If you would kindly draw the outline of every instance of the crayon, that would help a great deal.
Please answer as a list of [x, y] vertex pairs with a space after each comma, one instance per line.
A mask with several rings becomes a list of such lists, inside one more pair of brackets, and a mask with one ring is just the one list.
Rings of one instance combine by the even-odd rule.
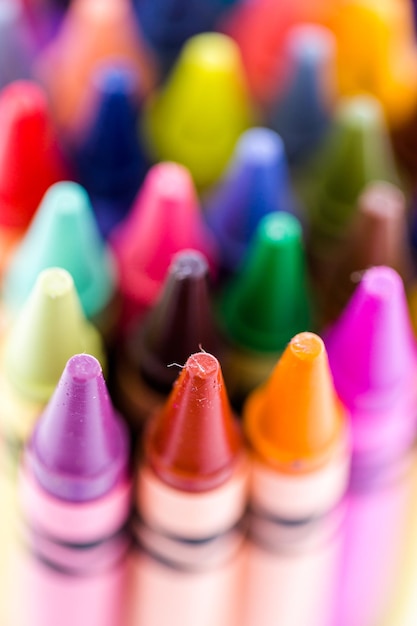
[[220, 254], [220, 263], [222, 272], [225, 277], [236, 272], [247, 254], [248, 247], [259, 223], [263, 217], [270, 213], [278, 211], [297, 212], [296, 202], [293, 196], [289, 178], [287, 162], [283, 143], [280, 137], [272, 130], [260, 127], [250, 129], [243, 133], [237, 143], [230, 163], [224, 175], [203, 201], [205, 219], [208, 226], [216, 238]]
[[220, 177], [232, 154], [236, 142], [241, 133], [251, 125], [252, 113], [238, 49], [234, 42], [223, 34], [205, 33], [191, 38], [185, 45], [176, 63], [161, 89], [150, 97], [143, 121], [143, 132], [149, 148], [149, 153], [154, 160], [171, 160], [182, 164], [188, 168], [198, 188], [208, 187]]
[[192, 248], [202, 252], [207, 259], [211, 270], [214, 276], [217, 265], [217, 253], [214, 241], [204, 225], [191, 177], [187, 169], [178, 164], [166, 162], [155, 165], [149, 171], [130, 212], [112, 233], [110, 243], [116, 259], [119, 275], [119, 289], [123, 299], [121, 326], [125, 330], [134, 322], [142, 318], [157, 300], [173, 255], [183, 249]]
[[29, 79], [31, 75], [31, 57], [34, 46], [21, 4], [11, 0], [3, 0], [0, 10], [0, 89], [12, 82], [19, 79]]
[[68, 172], [58, 145], [56, 134], [52, 122], [46, 95], [41, 87], [30, 81], [16, 81], [3, 89], [0, 94], [0, 114], [3, 130], [0, 141], [0, 275], [4, 271], [12, 251], [26, 230], [45, 192], [51, 184], [68, 177]]
[[130, 543], [126, 525], [130, 513], [131, 485], [129, 474], [129, 442], [125, 425], [111, 405], [99, 362], [89, 354], [77, 354], [68, 361], [57, 387], [36, 426], [24, 453], [19, 480], [19, 494], [25, 528], [24, 534], [26, 553], [22, 555], [20, 586], [23, 587], [26, 600], [22, 609], [23, 623], [33, 626], [75, 626], [120, 626], [122, 622], [127, 569], [127, 555]]
[[156, 53], [162, 67], [166, 70], [171, 67], [182, 47], [188, 39], [195, 35], [215, 29], [215, 23], [227, 6], [233, 4], [236, 0], [189, 0], [185, 3], [181, 0], [133, 0], [139, 22], [145, 38]]
[[292, 28], [288, 33], [284, 51], [288, 66], [283, 81], [274, 99], [268, 104], [267, 111], [268, 125], [276, 131], [283, 139], [289, 162], [295, 166], [311, 157], [319, 148], [330, 126], [336, 95], [335, 40], [330, 30], [317, 25], [301, 24]]
[[99, 234], [88, 195], [80, 185], [70, 182], [59, 182], [49, 188], [43, 199], [35, 216], [22, 240], [13, 253], [4, 277], [3, 300], [6, 317], [12, 318], [20, 309], [31, 291], [39, 273], [49, 267], [60, 267], [71, 273], [85, 316], [95, 324], [109, 341], [114, 332], [119, 312], [120, 304], [116, 289], [116, 273], [115, 262], [110, 251]]
[[[216, 358], [208, 353], [200, 352], [189, 357], [165, 405], [151, 419], [145, 436], [144, 457], [139, 466], [135, 498], [141, 517], [135, 519], [134, 530], [139, 546], [133, 556], [131, 611], [129, 625], [143, 626], [147, 624], [170, 625], [229, 626], [234, 625], [239, 575], [239, 549], [242, 543], [242, 532], [238, 524], [245, 510], [248, 471], [241, 435], [229, 406], [219, 364]], [[158, 596], [163, 602], [155, 601]]]
[[28, 298], [4, 339], [1, 356], [0, 394], [2, 398], [0, 424], [2, 436], [8, 446], [12, 464], [16, 462], [16, 455], [32, 432], [34, 424], [54, 390], [66, 363], [71, 356], [84, 351], [95, 355], [105, 367], [105, 358], [101, 338], [98, 332], [84, 317], [72, 278], [68, 272], [59, 268], [50, 268], [41, 272]]
[[341, 557], [334, 602], [333, 624], [339, 626], [376, 624], [382, 619], [399, 573], [399, 558], [408, 504], [410, 486], [410, 470], [416, 431], [416, 392], [417, 354], [401, 277], [391, 268], [381, 266], [367, 269], [342, 315], [327, 332], [326, 343], [336, 390], [351, 413], [352, 441], [352, 461]]
[[288, 342], [296, 333], [312, 328], [313, 315], [306, 272], [306, 264], [303, 247], [301, 226], [296, 217], [284, 212], [275, 212], [264, 217], [260, 222], [245, 261], [233, 280], [227, 285], [220, 296], [218, 310], [219, 323], [228, 342], [224, 363], [224, 374], [229, 394], [234, 405], [240, 409], [249, 392], [267, 379]]
[[87, 109], [83, 115], [82, 126], [71, 139], [70, 149], [79, 180], [90, 195], [99, 227], [104, 236], [108, 236], [111, 231], [126, 215], [149, 166], [139, 141], [137, 130], [141, 104], [140, 84], [133, 68], [127, 64], [107, 63], [97, 69], [92, 78], [92, 93]]
[[57, 35], [38, 57], [35, 70], [40, 82], [44, 84], [50, 98], [54, 114], [61, 131], [69, 134], [78, 125], [80, 112], [83, 108], [91, 86], [92, 76], [99, 63], [110, 60], [118, 60], [132, 64], [145, 92], [149, 91], [155, 83], [157, 70], [151, 53], [144, 44], [129, 0], [73, 0], [63, 20]]
[[[369, 96], [358, 96], [341, 102], [337, 109], [333, 127], [326, 141], [321, 154], [306, 172], [310, 179], [310, 190], [305, 192], [304, 203], [310, 214], [310, 231], [308, 243], [312, 272], [320, 291], [326, 293], [344, 241], [346, 230], [354, 215], [359, 195], [367, 184], [376, 180], [397, 183], [398, 177], [393, 154], [382, 110], [377, 100]], [[304, 183], [307, 190], [308, 184]]]
[[159, 407], [163, 405], [177, 377], [177, 364], [184, 364], [189, 355], [201, 348], [220, 357], [222, 349], [219, 334], [211, 308], [211, 289], [208, 264], [204, 256], [196, 250], [184, 250], [174, 255], [168, 270], [160, 296], [144, 321], [140, 322], [127, 336], [117, 359], [115, 370], [115, 397], [123, 415], [127, 418], [134, 432], [140, 432], [145, 421]]
[[276, 0], [258, 0], [254, 2], [242, 2], [237, 5], [226, 18], [223, 28], [239, 45], [251, 90], [257, 102], [265, 106], [274, 99], [277, 88], [281, 88], [286, 70], [286, 56], [284, 52], [286, 38], [291, 28], [300, 23], [312, 23], [325, 26], [330, 24], [334, 13], [339, 10], [340, 0], [294, 0], [290, 2], [276, 2]]
[[365, 270], [373, 266], [384, 265], [394, 268], [400, 275], [407, 287], [411, 286], [414, 274], [410, 247], [408, 243], [406, 204], [405, 196], [399, 188], [389, 183], [376, 181], [369, 184], [361, 194], [358, 200], [357, 212], [353, 219], [346, 237], [345, 247], [340, 256], [340, 264], [336, 266], [333, 280], [330, 286], [326, 305], [325, 318], [334, 321], [342, 311], [353, 293]]
[[339, 10], [334, 13], [332, 25], [337, 41], [338, 81], [340, 92], [345, 96], [369, 93], [379, 100], [390, 128], [395, 128], [403, 124], [417, 107], [417, 80], [416, 76], [417, 56], [411, 11], [411, 2], [400, 0], [351, 0], [340, 4]]
[[339, 538], [338, 534], [343, 508], [341, 501], [347, 483], [349, 459], [349, 432], [346, 410], [335, 393], [323, 341], [316, 334], [305, 332], [297, 335], [291, 340], [268, 380], [250, 395], [243, 409], [244, 427], [251, 454], [251, 483], [249, 497], [249, 537], [244, 587], [241, 594], [240, 624], [250, 626], [257, 625], [308, 626], [326, 624], [332, 592]]

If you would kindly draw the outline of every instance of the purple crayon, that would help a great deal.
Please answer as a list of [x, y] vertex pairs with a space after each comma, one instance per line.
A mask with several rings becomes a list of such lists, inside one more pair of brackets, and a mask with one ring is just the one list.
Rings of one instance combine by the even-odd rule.
[[130, 511], [129, 445], [126, 427], [111, 405], [99, 362], [90, 355], [83, 354], [72, 357], [68, 362], [57, 387], [37, 425], [23, 457], [20, 484], [20, 498], [25, 524], [25, 536], [28, 548], [22, 561], [21, 579], [25, 589], [25, 613], [22, 623], [32, 626], [118, 626], [123, 623], [124, 592], [129, 540], [125, 529]]
[[410, 461], [416, 431], [417, 399], [417, 354], [401, 278], [393, 269], [382, 266], [367, 270], [344, 311], [327, 335], [326, 344], [336, 390], [352, 417], [352, 463], [342, 550], [332, 626], [370, 626], [379, 622], [384, 614], [398, 571], [401, 541], [410, 485]]

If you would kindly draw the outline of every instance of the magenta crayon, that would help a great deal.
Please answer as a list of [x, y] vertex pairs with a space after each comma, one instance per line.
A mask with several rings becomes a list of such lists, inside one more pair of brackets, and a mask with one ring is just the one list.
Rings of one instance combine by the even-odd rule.
[[406, 513], [407, 497], [410, 484], [410, 464], [416, 429], [416, 395], [417, 354], [401, 278], [393, 269], [382, 266], [367, 270], [341, 316], [329, 330], [326, 336], [329, 358], [336, 389], [351, 414], [352, 439], [352, 461], [343, 544], [332, 624], [339, 626], [367, 626], [377, 623], [382, 617], [397, 577], [401, 542]]
[[195, 190], [188, 169], [175, 163], [165, 162], [154, 166], [150, 169], [129, 214], [114, 231], [110, 240], [119, 270], [119, 288], [124, 300], [123, 322], [126, 327], [136, 317], [144, 315], [156, 301], [161, 290], [165, 276], [173, 255], [183, 249], [192, 248], [200, 251], [205, 255], [214, 274], [216, 269], [216, 253], [214, 241], [203, 222]]
[[349, 461], [349, 432], [346, 411], [335, 392], [323, 341], [316, 334], [305, 332], [297, 335], [291, 340], [268, 380], [249, 396], [243, 411], [244, 426], [251, 453], [251, 480], [249, 498], [249, 537], [244, 585], [242, 590], [240, 624], [246, 626], [307, 626], [327, 624], [339, 541], [338, 531], [343, 510], [341, 503], [347, 481]]
[[89, 354], [79, 354], [69, 360], [53, 395], [36, 426], [23, 457], [19, 483], [22, 512], [25, 528], [24, 534], [26, 553], [22, 556], [20, 585], [24, 589], [25, 605], [22, 609], [23, 623], [32, 626], [75, 626], [120, 626], [123, 622], [125, 578], [129, 538], [125, 528], [130, 512], [129, 444], [126, 427], [111, 405], [99, 362]]
[[145, 421], [167, 398], [177, 377], [178, 372], [176, 364], [184, 364], [190, 354], [200, 349], [210, 352], [218, 357], [222, 354], [221, 342], [212, 311], [210, 280], [208, 263], [203, 255], [195, 250], [184, 250], [174, 255], [170, 264], [159, 299], [144, 320], [140, 322], [126, 337], [117, 359], [115, 370], [115, 398], [123, 414], [129, 421], [134, 432], [140, 432]]
[[134, 530], [138, 545], [132, 564], [131, 612], [129, 626], [142, 626], [153, 624], [160, 626], [215, 626], [230, 626], [236, 623], [236, 608], [242, 533], [238, 525], [245, 508], [248, 473], [241, 435], [230, 409], [219, 364], [216, 358], [208, 353], [200, 352], [189, 357], [165, 405], [150, 420], [144, 443], [144, 456], [138, 468], [136, 501], [141, 517], [136, 519]]

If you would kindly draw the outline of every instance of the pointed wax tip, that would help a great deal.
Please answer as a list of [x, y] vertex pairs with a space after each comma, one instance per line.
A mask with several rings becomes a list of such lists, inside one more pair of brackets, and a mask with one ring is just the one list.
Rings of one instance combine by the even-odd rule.
[[176, 488], [191, 492], [205, 491], [222, 485], [231, 475], [241, 451], [242, 442], [228, 402], [219, 363], [215, 357], [210, 354], [202, 352], [190, 356], [178, 378], [171, 394], [162, 411], [155, 415], [150, 425], [146, 447], [148, 459], [155, 472], [163, 482]]
[[125, 426], [112, 407], [99, 363], [93, 356], [86, 354], [77, 354], [69, 359], [54, 393], [39, 420], [34, 432], [28, 451], [28, 459], [40, 484], [49, 493], [61, 499], [73, 502], [83, 502], [92, 500], [108, 493], [127, 470], [128, 452], [128, 440]]
[[244, 410], [244, 418], [247, 435], [255, 452], [268, 463], [285, 472], [313, 471], [328, 460], [335, 449], [340, 443], [345, 418], [343, 409], [335, 394], [323, 340], [313, 333], [303, 332], [293, 338], [275, 368], [266, 384], [253, 392], [249, 397]]

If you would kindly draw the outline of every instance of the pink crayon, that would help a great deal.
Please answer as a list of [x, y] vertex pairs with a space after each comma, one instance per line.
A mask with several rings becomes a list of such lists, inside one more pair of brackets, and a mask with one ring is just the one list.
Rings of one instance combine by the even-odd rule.
[[99, 363], [94, 357], [85, 354], [74, 356], [69, 360], [56, 390], [39, 421], [24, 455], [20, 479], [20, 497], [25, 527], [26, 551], [22, 556], [19, 587], [23, 585], [25, 600], [21, 622], [26, 626], [119, 626], [123, 623], [124, 591], [126, 584], [126, 558], [130, 543], [125, 528], [130, 511], [131, 488], [128, 470], [128, 437], [124, 424], [112, 408]]
[[204, 226], [191, 176], [186, 168], [174, 163], [166, 162], [153, 166], [148, 174], [129, 215], [113, 232], [110, 241], [118, 265], [120, 280], [119, 288], [124, 300], [124, 309], [122, 325], [126, 326], [137, 317], [146, 313], [155, 302], [160, 293], [169, 266], [175, 253], [187, 248], [191, 248], [203, 253], [207, 259], [213, 273], [216, 268], [216, 255], [214, 242]]
[[380, 266], [366, 271], [344, 312], [327, 334], [326, 343], [336, 389], [351, 414], [352, 436], [352, 463], [342, 550], [332, 626], [373, 626], [383, 617], [397, 575], [410, 483], [410, 466], [412, 447], [416, 433], [417, 397], [417, 355], [401, 277], [392, 269]]

